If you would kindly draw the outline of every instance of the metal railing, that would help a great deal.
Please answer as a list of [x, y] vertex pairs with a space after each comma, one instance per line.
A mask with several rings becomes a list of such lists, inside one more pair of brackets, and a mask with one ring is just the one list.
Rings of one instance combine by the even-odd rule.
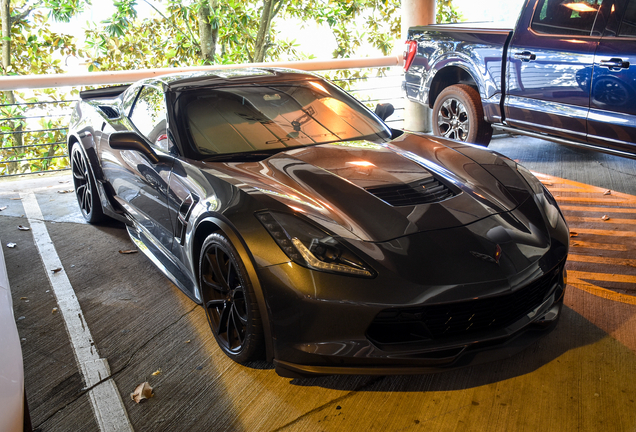
[[[403, 124], [404, 101], [400, 87], [402, 78], [401, 57], [384, 57], [372, 59], [354, 59], [256, 64], [211, 66], [191, 68], [88, 73], [81, 75], [22, 76], [0, 77], [0, 90], [11, 90], [29, 88], [54, 88], [71, 84], [87, 86], [128, 83], [144, 78], [173, 72], [258, 67], [290, 67], [298, 69], [315, 71], [330, 78], [371, 109], [378, 103], [393, 103], [396, 112], [386, 122], [393, 128], [401, 128]], [[71, 111], [76, 99], [70, 98], [65, 100], [40, 101], [0, 105], [0, 177], [6, 177], [68, 170], [69, 164], [66, 146], [66, 132]], [[366, 76], [350, 78], [342, 71], [365, 68]]]

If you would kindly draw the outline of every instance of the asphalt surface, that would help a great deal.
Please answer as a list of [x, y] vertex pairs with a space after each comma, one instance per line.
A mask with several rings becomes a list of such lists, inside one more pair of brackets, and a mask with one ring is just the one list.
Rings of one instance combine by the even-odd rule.
[[[294, 380], [278, 377], [270, 364], [264, 362], [243, 366], [233, 363], [217, 348], [202, 311], [173, 285], [140, 253], [122, 254], [118, 251], [136, 249], [119, 222], [95, 226], [84, 223], [75, 201], [69, 174], [0, 181], [0, 222], [0, 237], [7, 264], [18, 329], [22, 340], [28, 400], [34, 428], [44, 431], [99, 431], [90, 393], [101, 384], [87, 388], [55, 295], [31, 231], [18, 230], [18, 225], [29, 226], [20, 193], [33, 190], [52, 242], [76, 296], [100, 357], [106, 360], [132, 426], [138, 431], [493, 431], [636, 431], [636, 196], [636, 161], [525, 138], [496, 138], [490, 147], [545, 175], [541, 178], [564, 208], [572, 233], [568, 271], [569, 282], [563, 315], [555, 331], [519, 355], [503, 361], [434, 375], [386, 377], [337, 376]], [[154, 389], [154, 396], [139, 405], [129, 397], [137, 385], [147, 380]]]

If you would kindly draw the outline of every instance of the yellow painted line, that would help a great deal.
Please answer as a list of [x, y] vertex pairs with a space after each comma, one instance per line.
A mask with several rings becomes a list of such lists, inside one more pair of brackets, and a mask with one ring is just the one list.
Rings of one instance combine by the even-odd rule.
[[627, 246], [622, 244], [617, 244], [595, 243], [575, 240], [570, 242], [570, 246], [574, 248], [582, 248], [603, 250], [620, 251], [628, 251]]
[[636, 259], [627, 259], [604, 257], [595, 256], [572, 254], [568, 254], [568, 261], [577, 262], [582, 262], [611, 265], [636, 267]]
[[636, 237], [636, 232], [632, 231], [605, 230], [588, 228], [570, 227], [570, 231], [574, 231], [580, 234], [585, 234], [607, 236], [624, 237], [628, 237], [632, 238]]
[[587, 212], [610, 213], [636, 213], [636, 208], [607, 207], [593, 206], [581, 206], [559, 205], [560, 209], [564, 211], [576, 211]]
[[[636, 196], [613, 191], [609, 195], [605, 195], [606, 189], [593, 186], [582, 183], [538, 173], [534, 173], [546, 186], [553, 193], [561, 208], [565, 212], [596, 212], [600, 218], [571, 216], [565, 218], [572, 226], [581, 223], [610, 222], [616, 224], [632, 225], [636, 224], [633, 219], [617, 218], [611, 217], [609, 221], [602, 221], [601, 216], [607, 213], [618, 213], [631, 214], [636, 213]], [[623, 294], [604, 288], [587, 281], [600, 281], [636, 284], [636, 276], [619, 274], [585, 272], [581, 271], [568, 270], [568, 284], [596, 296], [614, 301], [632, 305], [636, 305], [636, 296]], [[636, 237], [636, 231], [583, 228], [571, 226], [571, 232], [576, 232], [580, 235], [588, 235], [611, 236], [607, 240], [616, 242], [612, 244], [587, 242], [578, 240], [582, 237], [574, 237], [570, 239], [570, 243], [574, 250], [590, 248], [595, 249], [626, 252], [634, 248], [632, 239]], [[591, 256], [573, 253], [567, 258], [572, 262], [619, 266], [636, 267], [636, 259]], [[560, 196], [561, 193], [568, 196]]]
[[556, 195], [555, 198], [558, 202], [574, 202], [589, 203], [587, 202], [596, 203], [610, 203], [623, 204], [632, 202], [636, 202], [636, 200], [631, 200], [620, 198], [610, 198], [601, 200], [599, 199], [584, 197], [565, 197]]
[[636, 284], [636, 275], [611, 274], [607, 273], [581, 272], [581, 271], [568, 270], [568, 282], [571, 276], [574, 279], [579, 279], [610, 282], [629, 283]]
[[599, 199], [602, 199], [604, 197], [610, 197], [613, 195], [605, 195], [605, 191], [599, 189], [599, 188], [591, 186], [592, 187], [555, 187], [548, 185], [545, 186], [552, 192], [560, 192], [583, 193], [587, 193], [600, 194]]
[[587, 223], [598, 223], [617, 224], [632, 225], [636, 225], [636, 219], [615, 218], [611, 217], [607, 220], [602, 220], [601, 216], [597, 217], [580, 217], [572, 216], [570, 217], [565, 217], [568, 223], [580, 222]]
[[574, 278], [570, 278], [570, 271], [568, 271], [568, 285], [572, 286], [595, 296], [610, 300], [632, 305], [636, 305], [636, 297], [620, 293], [600, 287], [596, 285]]

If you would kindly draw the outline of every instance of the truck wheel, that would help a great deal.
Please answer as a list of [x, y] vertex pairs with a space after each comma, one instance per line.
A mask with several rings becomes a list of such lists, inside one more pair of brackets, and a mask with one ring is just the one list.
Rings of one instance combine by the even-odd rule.
[[438, 136], [481, 145], [488, 146], [493, 132], [491, 125], [485, 121], [480, 95], [473, 87], [463, 84], [458, 84], [446, 88], [440, 93], [434, 104], [432, 118], [433, 133]]

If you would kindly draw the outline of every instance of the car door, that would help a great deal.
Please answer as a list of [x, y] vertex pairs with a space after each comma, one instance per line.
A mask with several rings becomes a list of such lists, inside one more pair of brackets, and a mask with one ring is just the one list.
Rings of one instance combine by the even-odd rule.
[[610, 148], [632, 152], [636, 151], [636, 0], [624, 0], [617, 3], [603, 37], [600, 41], [595, 55], [591, 91], [590, 110], [588, 120], [588, 142]]
[[126, 175], [113, 183], [118, 200], [143, 228], [156, 238], [167, 250], [171, 249], [173, 228], [169, 216], [167, 198], [169, 178], [174, 159], [168, 152], [169, 141], [167, 131], [165, 99], [163, 89], [146, 84], [141, 90], [128, 115], [128, 129], [136, 132], [147, 140], [151, 147], [160, 157], [159, 163], [154, 163], [140, 152], [129, 150], [120, 151], [118, 158]]
[[587, 132], [586, 123], [589, 109], [590, 87], [595, 52], [600, 36], [599, 30], [604, 28], [604, 15], [598, 13], [604, 4], [601, 0], [536, 0], [534, 11], [524, 14], [519, 21], [508, 50], [505, 110], [507, 124], [524, 129], [547, 133], [579, 141], [585, 141]]

